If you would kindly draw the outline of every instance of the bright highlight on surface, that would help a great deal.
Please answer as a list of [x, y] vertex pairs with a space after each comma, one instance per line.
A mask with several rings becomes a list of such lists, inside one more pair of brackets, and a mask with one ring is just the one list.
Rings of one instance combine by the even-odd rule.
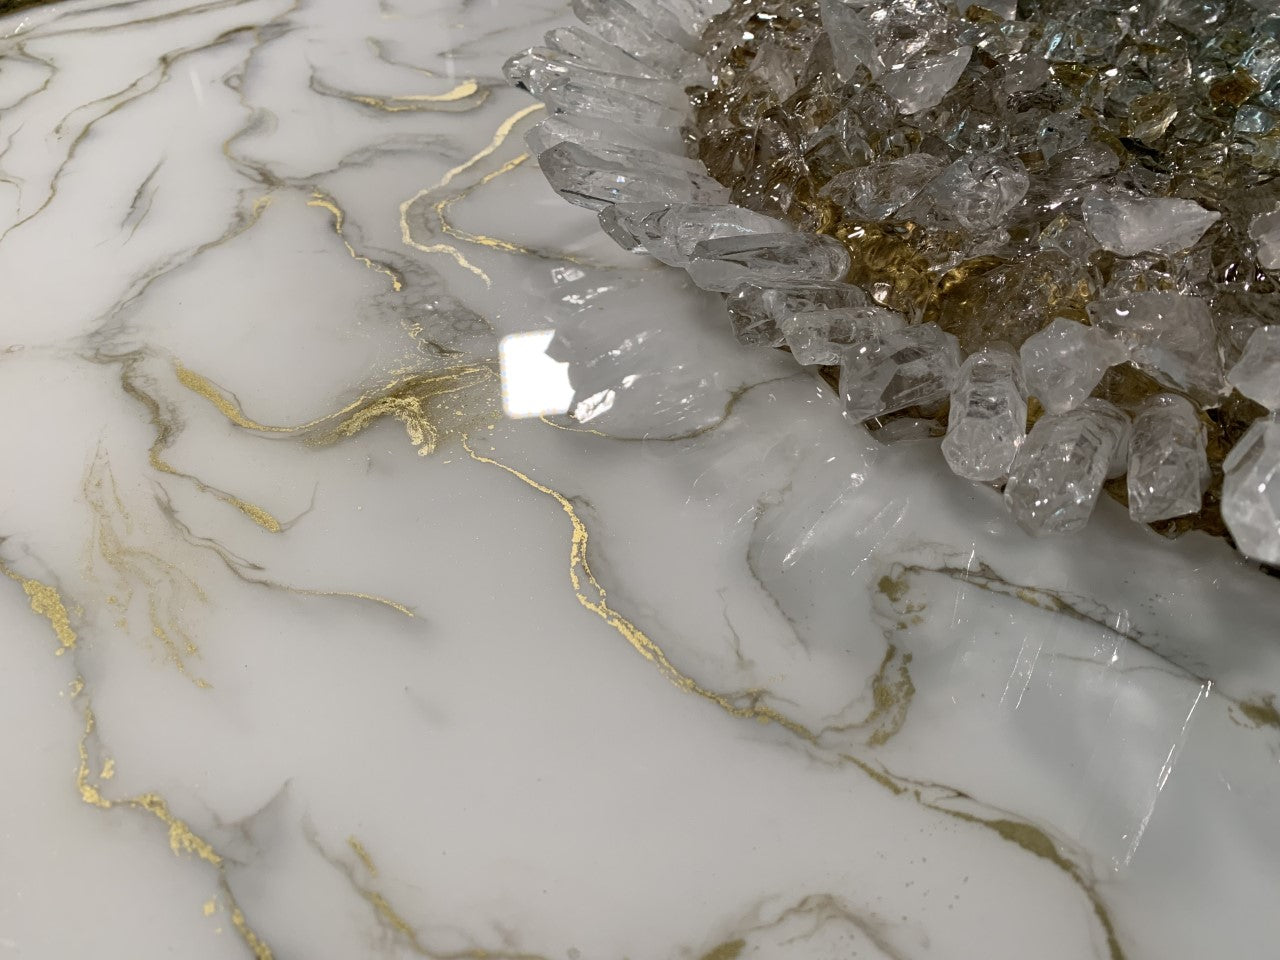
[[568, 364], [556, 361], [547, 356], [546, 350], [554, 335], [554, 331], [547, 330], [514, 334], [503, 337], [499, 344], [499, 356], [502, 387], [502, 404], [505, 415], [514, 419], [567, 413], [571, 405], [574, 391], [568, 376]]

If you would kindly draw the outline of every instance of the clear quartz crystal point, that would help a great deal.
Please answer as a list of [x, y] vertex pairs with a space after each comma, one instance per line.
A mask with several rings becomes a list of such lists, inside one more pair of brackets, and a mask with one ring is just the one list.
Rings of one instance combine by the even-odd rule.
[[800, 233], [772, 233], [718, 238], [699, 242], [693, 248], [687, 270], [694, 283], [706, 290], [729, 292], [742, 282], [753, 280], [764, 282], [803, 280], [838, 280], [846, 275], [850, 265], [848, 249], [840, 242], [828, 236]]
[[1133, 363], [1161, 383], [1186, 393], [1203, 405], [1216, 405], [1227, 388], [1217, 347], [1217, 335], [1208, 303], [1201, 298], [1169, 292], [1150, 292], [1091, 303], [1087, 308], [1092, 324], [1124, 344]]
[[847, 417], [859, 422], [914, 406], [936, 403], [949, 396], [960, 366], [960, 352], [957, 339], [931, 322], [907, 327], [847, 348], [842, 352], [839, 387]]
[[677, 167], [626, 161], [615, 149], [604, 156], [589, 149], [566, 141], [549, 148], [538, 156], [539, 165], [551, 186], [571, 203], [598, 210], [611, 203], [624, 202], [724, 202], [728, 200], [728, 190], [705, 174], [696, 173]]
[[1017, 354], [1007, 345], [998, 343], [984, 348], [968, 357], [960, 369], [951, 397], [947, 432], [942, 444], [944, 457], [955, 474], [974, 481], [996, 481], [1006, 476], [1027, 433], [1027, 403]]
[[1062, 413], [1077, 406], [1091, 394], [1108, 368], [1127, 359], [1127, 352], [1124, 346], [1096, 328], [1065, 318], [1059, 318], [1025, 341], [1020, 350], [1022, 371], [1029, 394], [1038, 398], [1045, 409], [1051, 413]]
[[701, 241], [726, 237], [789, 232], [792, 228], [789, 223], [731, 204], [680, 204], [639, 203], [614, 205], [600, 211], [599, 217], [603, 230], [624, 249], [647, 253], [662, 262], [672, 266], [685, 267], [691, 262], [694, 247]]
[[1005, 502], [1017, 522], [1030, 533], [1037, 536], [1071, 532], [1085, 526], [1093, 510], [1114, 458], [1125, 442], [1129, 428], [1127, 416], [1111, 403], [1091, 397], [1071, 411], [1060, 414], [1047, 414], [1037, 421], [1015, 456], [1004, 492]]
[[609, 73], [654, 79], [664, 79], [662, 71], [637, 59], [619, 48], [578, 27], [559, 27], [547, 32], [544, 39], [547, 47], [573, 59], [590, 68]]
[[1258, 327], [1250, 336], [1239, 359], [1228, 374], [1228, 380], [1240, 393], [1273, 411], [1280, 410], [1280, 324]]
[[1222, 499], [1222, 513], [1227, 526], [1242, 553], [1254, 559], [1274, 565], [1280, 565], [1280, 422], [1274, 418], [1256, 420], [1228, 455], [1223, 465], [1225, 475]]
[[604, 40], [645, 62], [677, 73], [693, 58], [690, 52], [696, 47], [696, 42], [668, 12], [665, 17], [651, 15], [661, 9], [654, 3], [643, 13], [626, 0], [572, 0], [571, 6], [579, 20], [591, 28]]
[[1198, 512], [1209, 480], [1209, 469], [1206, 451], [1206, 432], [1191, 403], [1183, 397], [1172, 394], [1160, 394], [1146, 400], [1136, 412], [1129, 440], [1127, 481], [1130, 517], [1137, 522], [1150, 523]]
[[1149, 251], [1172, 253], [1192, 247], [1222, 215], [1208, 210], [1193, 201], [1175, 198], [1146, 198], [1124, 193], [1094, 193], [1085, 198], [1082, 209], [1085, 225], [1097, 241], [1109, 251], [1128, 257]]
[[778, 325], [796, 362], [806, 365], [834, 365], [839, 363], [843, 350], [852, 345], [882, 338], [889, 333], [907, 326], [901, 314], [873, 305], [859, 307], [850, 307], [802, 312], [784, 318]]
[[[601, 71], [553, 49], [542, 47], [533, 47], [508, 59], [502, 69], [509, 83], [522, 87], [554, 108], [568, 110], [571, 104], [581, 107], [583, 113], [594, 108], [608, 120], [638, 115], [658, 117], [664, 111], [675, 117], [683, 117], [688, 111], [688, 101], [682, 87], [669, 81]], [[627, 103], [631, 99], [641, 101], [633, 105]]]
[[628, 84], [620, 84], [581, 72], [573, 75], [556, 76], [535, 94], [551, 111], [642, 126], [679, 127], [686, 119], [688, 112], [687, 105], [662, 82], [634, 79]]
[[649, 150], [672, 155], [680, 155], [682, 145], [678, 132], [675, 127], [647, 126], [606, 121], [596, 118], [577, 118], [558, 113], [547, 117], [529, 129], [524, 138], [535, 158], [557, 144], [567, 142], [588, 148], [614, 149], [628, 147], [640, 150]]
[[780, 327], [787, 319], [798, 314], [841, 308], [866, 308], [873, 304], [863, 289], [850, 284], [827, 281], [800, 281], [764, 284], [749, 281], [737, 285], [725, 298], [736, 338], [743, 344], [781, 346], [786, 338]]

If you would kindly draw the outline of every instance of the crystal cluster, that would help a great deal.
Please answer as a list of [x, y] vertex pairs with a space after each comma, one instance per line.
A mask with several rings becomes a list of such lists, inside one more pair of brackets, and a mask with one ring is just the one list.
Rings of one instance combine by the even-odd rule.
[[549, 182], [567, 200], [597, 211], [603, 230], [625, 248], [685, 270], [696, 285], [724, 294], [732, 329], [742, 342], [785, 349], [839, 389], [848, 417], [889, 438], [896, 418], [932, 425], [953, 472], [972, 481], [1000, 485], [1013, 516], [1034, 535], [1078, 530], [1104, 490], [1128, 505], [1132, 518], [1169, 535], [1193, 528], [1230, 536], [1249, 557], [1280, 565], [1280, 52], [1280, 14], [1269, 0], [732, 0], [573, 0], [584, 28], [561, 28], [507, 63], [506, 76], [547, 103], [549, 114], [526, 138]]

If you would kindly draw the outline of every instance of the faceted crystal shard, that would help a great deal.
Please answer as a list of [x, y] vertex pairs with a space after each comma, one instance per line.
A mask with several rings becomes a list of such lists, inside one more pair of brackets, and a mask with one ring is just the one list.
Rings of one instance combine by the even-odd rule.
[[1029, 394], [1039, 399], [1043, 407], [1051, 413], [1062, 413], [1077, 406], [1091, 394], [1108, 368], [1127, 359], [1128, 354], [1123, 345], [1097, 328], [1060, 317], [1024, 342], [1020, 352], [1022, 368]]
[[839, 385], [847, 417], [859, 422], [914, 406], [935, 403], [946, 398], [952, 389], [960, 366], [960, 351], [956, 339], [930, 322], [907, 327], [887, 334], [883, 337], [849, 347], [842, 352]]
[[585, 148], [565, 141], [539, 154], [538, 161], [549, 184], [569, 202], [598, 210], [611, 203], [656, 201], [673, 202], [722, 202], [728, 199], [727, 190], [708, 176], [679, 169], [647, 165], [599, 155]]
[[1011, 348], [1003, 344], [995, 344], [969, 356], [961, 367], [951, 397], [947, 433], [942, 445], [943, 454], [952, 471], [958, 475], [974, 481], [995, 481], [1006, 476], [1017, 452], [1026, 437], [1027, 407], [1018, 358]]
[[735, 333], [740, 342], [756, 345], [782, 346], [785, 338], [780, 326], [791, 316], [819, 311], [846, 308], [864, 309], [872, 306], [871, 300], [861, 288], [846, 283], [802, 281], [768, 285], [752, 282], [741, 283], [725, 298]]
[[1216, 212], [1207, 210], [1194, 201], [1174, 198], [1147, 198], [1121, 193], [1109, 194], [1094, 193], [1085, 199], [1082, 210], [1086, 226], [1097, 241], [1107, 250], [1126, 257], [1149, 251], [1172, 253], [1192, 247], [1222, 215]]
[[1225, 475], [1222, 500], [1223, 517], [1241, 552], [1254, 559], [1274, 565], [1280, 565], [1280, 421], [1270, 418], [1255, 421], [1231, 451], [1224, 463]]
[[706, 290], [728, 292], [742, 282], [757, 280], [763, 282], [805, 280], [838, 280], [847, 274], [850, 262], [847, 248], [835, 239], [820, 235], [796, 233], [770, 233], [705, 240], [695, 244], [687, 269], [695, 284]]
[[694, 247], [701, 241], [726, 237], [788, 232], [792, 229], [788, 223], [730, 204], [674, 204], [644, 203], [640, 204], [617, 204], [600, 211], [599, 218], [604, 231], [625, 249], [645, 252], [662, 262], [672, 266], [685, 267], [690, 263]]
[[1125, 345], [1133, 363], [1160, 382], [1185, 392], [1202, 404], [1215, 405], [1225, 391], [1225, 381], [1216, 344], [1216, 334], [1208, 304], [1200, 298], [1172, 293], [1153, 292], [1091, 303], [1088, 312], [1093, 324]]
[[1267, 270], [1280, 270], [1280, 207], [1275, 210], [1258, 214], [1252, 220], [1249, 227], [1249, 234], [1257, 246], [1257, 257], [1259, 265]]
[[873, 305], [863, 307], [851, 307], [803, 312], [786, 317], [779, 323], [779, 327], [796, 361], [804, 365], [834, 365], [839, 363], [843, 350], [849, 346], [882, 338], [889, 333], [903, 328], [907, 323], [900, 314]]
[[1006, 161], [989, 154], [973, 154], [955, 162], [937, 177], [929, 188], [935, 209], [967, 230], [988, 231], [999, 226], [1027, 193], [1030, 181], [1021, 162], [1015, 158]]
[[1015, 519], [1028, 532], [1037, 536], [1071, 532], [1084, 526], [1093, 510], [1114, 456], [1125, 440], [1129, 427], [1127, 416], [1113, 404], [1091, 397], [1075, 409], [1061, 414], [1047, 414], [1037, 421], [1015, 456], [1004, 492], [1005, 501]]
[[1229, 382], [1244, 395], [1273, 411], [1280, 410], [1280, 325], [1258, 327], [1249, 338], [1240, 359], [1232, 368], [1228, 376]]
[[1198, 512], [1210, 477], [1206, 448], [1206, 432], [1191, 403], [1183, 397], [1172, 394], [1160, 394], [1147, 400], [1139, 407], [1133, 422], [1129, 446], [1127, 480], [1130, 516], [1137, 522], [1150, 523]]

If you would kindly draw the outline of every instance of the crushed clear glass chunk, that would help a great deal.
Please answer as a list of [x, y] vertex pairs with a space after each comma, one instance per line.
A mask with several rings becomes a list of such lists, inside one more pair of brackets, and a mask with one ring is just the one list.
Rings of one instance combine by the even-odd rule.
[[957, 339], [931, 322], [903, 328], [847, 348], [841, 354], [839, 387], [847, 417], [858, 422], [911, 407], [933, 404], [948, 398], [960, 368], [960, 351]]
[[934, 180], [929, 189], [936, 210], [969, 231], [990, 231], [1002, 224], [1027, 193], [1030, 181], [1022, 163], [1015, 158], [1004, 160], [990, 154], [971, 154], [953, 163]]
[[1029, 394], [1037, 398], [1049, 413], [1061, 413], [1076, 407], [1091, 394], [1108, 368], [1127, 359], [1128, 352], [1122, 344], [1097, 328], [1065, 318], [1058, 318], [1025, 341], [1020, 350], [1022, 369]]
[[1116, 405], [1091, 397], [1069, 412], [1043, 415], [1031, 429], [1014, 459], [1004, 491], [1005, 502], [1017, 522], [1030, 533], [1037, 536], [1068, 533], [1082, 528], [1091, 516], [1114, 458], [1127, 439], [1130, 424], [1127, 417]]
[[881, 78], [882, 87], [897, 101], [899, 112], [905, 114], [915, 114], [939, 104], [948, 92], [953, 88], [968, 64], [974, 48], [967, 46], [961, 46], [945, 53], [922, 57], [898, 69], [891, 67]]
[[1273, 565], [1280, 565], [1280, 422], [1273, 418], [1256, 420], [1231, 451], [1224, 463], [1225, 476], [1222, 499], [1222, 513], [1225, 522], [1242, 553], [1254, 559]]
[[912, 154], [905, 157], [877, 162], [839, 174], [822, 187], [822, 195], [870, 220], [881, 220], [892, 216], [923, 192], [943, 170], [943, 164], [936, 158], [923, 154]]
[[695, 244], [686, 268], [695, 284], [706, 290], [727, 292], [745, 281], [838, 280], [847, 274], [850, 262], [847, 247], [833, 238], [814, 234], [794, 233], [769, 233], [726, 237], [701, 241]]
[[1137, 522], [1150, 523], [1196, 513], [1201, 509], [1204, 493], [1210, 478], [1206, 449], [1205, 429], [1191, 403], [1185, 397], [1165, 393], [1149, 398], [1138, 408], [1133, 421], [1129, 444], [1127, 483], [1130, 516]]
[[969, 356], [961, 367], [951, 395], [947, 432], [942, 444], [944, 457], [954, 473], [974, 481], [995, 481], [1006, 477], [1027, 432], [1027, 405], [1018, 356], [1007, 344], [993, 344]]
[[1208, 210], [1192, 200], [1162, 197], [1142, 197], [1130, 194], [1098, 192], [1085, 198], [1082, 208], [1085, 225], [1096, 240], [1106, 249], [1122, 256], [1131, 257], [1148, 251], [1174, 253], [1192, 247], [1221, 216], [1218, 212]]

